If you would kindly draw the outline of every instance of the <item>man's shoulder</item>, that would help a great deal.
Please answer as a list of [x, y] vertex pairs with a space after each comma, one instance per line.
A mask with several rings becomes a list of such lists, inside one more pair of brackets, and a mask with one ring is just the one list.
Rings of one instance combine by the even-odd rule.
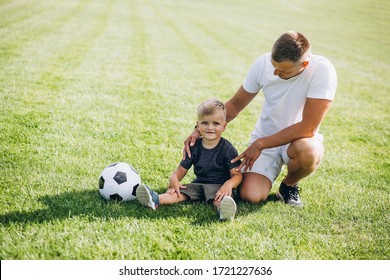
[[255, 59], [255, 64], [260, 65], [264, 66], [263, 67], [268, 64], [271, 64], [272, 66], [271, 61], [271, 53], [269, 52], [267, 53], [265, 53], [259, 56]]

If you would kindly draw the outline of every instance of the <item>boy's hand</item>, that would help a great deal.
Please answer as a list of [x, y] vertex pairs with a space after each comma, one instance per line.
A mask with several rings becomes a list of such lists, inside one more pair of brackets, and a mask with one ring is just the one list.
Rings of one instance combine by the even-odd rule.
[[223, 198], [225, 196], [231, 196], [232, 194], [232, 187], [226, 184], [224, 184], [217, 192], [215, 197], [214, 200], [220, 202]]
[[178, 182], [171, 182], [170, 180], [169, 185], [167, 191], [167, 193], [171, 194], [171, 195], [175, 193], [176, 193], [179, 198], [180, 193], [180, 189], [182, 188], [186, 188], [186, 186], [184, 186]]
[[180, 182], [185, 176], [187, 172], [187, 169], [183, 168], [180, 164], [170, 177], [169, 180], [167, 192], [168, 193], [172, 195], [172, 194], [176, 193], [178, 198], [180, 195], [180, 189], [183, 188], [187, 188], [180, 183]]

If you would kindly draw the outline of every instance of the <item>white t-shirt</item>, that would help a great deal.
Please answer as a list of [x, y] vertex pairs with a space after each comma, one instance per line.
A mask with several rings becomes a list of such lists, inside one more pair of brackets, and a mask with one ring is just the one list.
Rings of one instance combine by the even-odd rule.
[[[327, 99], [333, 101], [337, 85], [337, 75], [334, 66], [324, 57], [316, 55], [312, 55], [306, 68], [298, 75], [285, 81], [274, 74], [275, 69], [271, 63], [271, 52], [258, 57], [252, 65], [246, 78], [243, 84], [243, 88], [250, 93], [257, 94], [262, 88], [265, 99], [264, 105], [254, 130], [251, 138], [254, 139], [274, 134], [285, 128], [294, 124], [302, 120], [302, 114], [306, 98]], [[318, 137], [322, 137], [317, 131]]]

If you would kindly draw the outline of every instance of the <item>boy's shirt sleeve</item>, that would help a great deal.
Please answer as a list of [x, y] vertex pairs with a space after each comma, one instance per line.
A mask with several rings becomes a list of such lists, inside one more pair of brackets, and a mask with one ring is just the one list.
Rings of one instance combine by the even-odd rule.
[[185, 160], [181, 160], [180, 165], [184, 168], [188, 170], [192, 167], [196, 153], [197, 148], [196, 148], [198, 144], [198, 141], [197, 141], [194, 146], [190, 147], [191, 157], [192, 158], [187, 157], [189, 156], [187, 155]]
[[230, 170], [237, 167], [241, 164], [241, 160], [239, 160], [233, 163], [231, 163], [231, 160], [238, 156], [238, 152], [235, 147], [231, 144], [229, 145], [228, 145], [226, 150], [227, 160], [227, 165], [229, 170]]
[[[192, 161], [193, 155], [192, 156], [190, 159], [187, 155], [186, 159], [181, 161], [180, 164], [182, 167], [188, 170], [190, 169], [192, 165]], [[191, 153], [192, 155], [192, 152]]]

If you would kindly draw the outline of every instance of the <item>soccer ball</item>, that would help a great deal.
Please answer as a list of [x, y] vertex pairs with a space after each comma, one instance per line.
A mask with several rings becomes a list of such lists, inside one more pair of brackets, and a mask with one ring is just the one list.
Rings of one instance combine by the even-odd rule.
[[129, 164], [120, 162], [109, 165], [102, 172], [99, 179], [99, 191], [103, 198], [107, 200], [126, 201], [134, 200], [136, 198], [135, 194], [137, 188], [141, 182], [140, 176], [136, 170]]

